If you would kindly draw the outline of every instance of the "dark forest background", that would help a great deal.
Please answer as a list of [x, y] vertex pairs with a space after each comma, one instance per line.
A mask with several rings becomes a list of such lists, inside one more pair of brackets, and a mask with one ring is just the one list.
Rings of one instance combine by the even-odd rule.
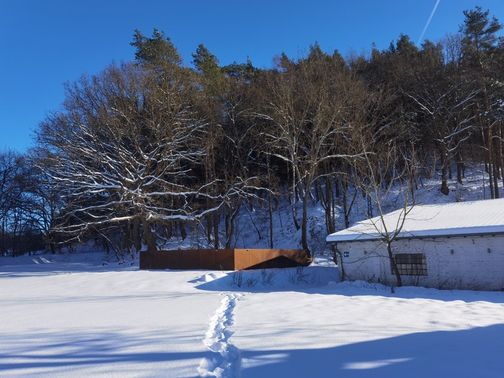
[[15, 255], [46, 248], [58, 253], [61, 247], [93, 239], [119, 254], [145, 248], [153, 251], [169, 239], [186, 238], [190, 233], [203, 231], [211, 247], [232, 247], [235, 224], [243, 207], [263, 207], [270, 215], [270, 244], [273, 248], [273, 216], [280, 200], [291, 205], [293, 223], [300, 231], [300, 245], [308, 251], [308, 205], [318, 203], [324, 208], [327, 233], [336, 231], [336, 218], [342, 218], [348, 227], [356, 192], [368, 202], [368, 216], [376, 215], [380, 191], [395, 185], [406, 189], [412, 204], [420, 178], [439, 178], [439, 195], [448, 195], [448, 181], [452, 176], [463, 186], [466, 167], [474, 163], [484, 164], [491, 198], [500, 198], [499, 182], [504, 182], [504, 102], [504, 39], [500, 36], [501, 24], [488, 11], [478, 8], [464, 12], [464, 20], [459, 30], [439, 41], [426, 41], [419, 47], [403, 34], [385, 50], [372, 49], [368, 55], [341, 56], [338, 51], [327, 53], [314, 43], [306, 56], [296, 59], [280, 53], [272, 69], [259, 69], [250, 61], [223, 66], [203, 44], [196, 48], [191, 66], [183, 65], [176, 48], [161, 31], [155, 30], [149, 37], [136, 30], [131, 43], [136, 52], [133, 61], [107, 67], [101, 73], [67, 85], [63, 110], [47, 117], [38, 128], [35, 147], [25, 154], [0, 152], [0, 253]]

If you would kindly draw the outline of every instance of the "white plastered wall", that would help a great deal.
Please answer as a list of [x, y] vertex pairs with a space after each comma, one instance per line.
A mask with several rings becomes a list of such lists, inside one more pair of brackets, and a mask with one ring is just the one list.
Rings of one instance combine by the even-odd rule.
[[[504, 290], [504, 235], [488, 236], [484, 236], [414, 239], [403, 239], [393, 242], [393, 253], [424, 253], [426, 258], [428, 276], [402, 276], [403, 285], [414, 285], [450, 289]], [[361, 280], [383, 283], [389, 285], [396, 285], [395, 277], [392, 273], [385, 244], [377, 241], [365, 241], [361, 242], [343, 242], [337, 243], [337, 248], [342, 254], [343, 267], [346, 279], [353, 280]]]

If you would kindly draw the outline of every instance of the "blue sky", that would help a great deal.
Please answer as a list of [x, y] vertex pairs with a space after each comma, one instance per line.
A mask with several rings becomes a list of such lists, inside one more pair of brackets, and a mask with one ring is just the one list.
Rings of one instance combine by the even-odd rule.
[[[32, 145], [32, 133], [47, 114], [60, 108], [64, 96], [63, 82], [77, 80], [83, 73], [94, 74], [111, 63], [133, 58], [133, 49], [129, 45], [135, 27], [149, 35], [154, 27], [162, 30], [174, 41], [187, 64], [191, 62], [191, 54], [199, 43], [203, 43], [225, 64], [250, 58], [259, 67], [271, 67], [273, 57], [283, 51], [293, 57], [299, 57], [307, 51], [309, 45], [316, 41], [328, 52], [338, 48], [344, 55], [368, 52], [373, 41], [379, 48], [385, 48], [403, 32], [409, 35], [416, 42], [437, 0], [269, 0], [244, 1], [240, 0], [188, 0], [182, 1], [140, 0], [0, 0], [0, 149], [8, 148], [23, 151]], [[504, 22], [504, 0], [441, 0], [424, 38], [436, 40], [451, 32], [456, 32], [463, 19], [462, 11], [480, 4]]]

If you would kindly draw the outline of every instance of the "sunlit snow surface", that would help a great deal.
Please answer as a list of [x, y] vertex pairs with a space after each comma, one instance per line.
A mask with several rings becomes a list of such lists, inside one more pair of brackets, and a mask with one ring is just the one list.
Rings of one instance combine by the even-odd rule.
[[102, 264], [102, 254], [54, 255], [0, 258], [0, 377], [19, 376], [193, 377], [198, 375], [230, 377], [422, 377], [502, 377], [504, 369], [504, 292], [443, 291], [419, 288], [399, 288], [393, 293], [387, 287], [359, 282], [339, 282], [336, 268], [327, 263], [302, 269], [232, 272], [184, 271], [138, 271], [135, 264]]

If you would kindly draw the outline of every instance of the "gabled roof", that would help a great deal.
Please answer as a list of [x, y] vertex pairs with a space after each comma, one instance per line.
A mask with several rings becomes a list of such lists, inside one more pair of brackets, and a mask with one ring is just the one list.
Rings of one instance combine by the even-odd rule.
[[[417, 238], [451, 236], [462, 236], [492, 234], [504, 234], [504, 199], [499, 199], [428, 205], [415, 205], [408, 214], [398, 238]], [[381, 240], [382, 225], [379, 216], [356, 223], [353, 227], [328, 235], [326, 239], [327, 242], [342, 242], [372, 240]], [[404, 213], [404, 208], [385, 214], [384, 218], [389, 234], [395, 230]]]

